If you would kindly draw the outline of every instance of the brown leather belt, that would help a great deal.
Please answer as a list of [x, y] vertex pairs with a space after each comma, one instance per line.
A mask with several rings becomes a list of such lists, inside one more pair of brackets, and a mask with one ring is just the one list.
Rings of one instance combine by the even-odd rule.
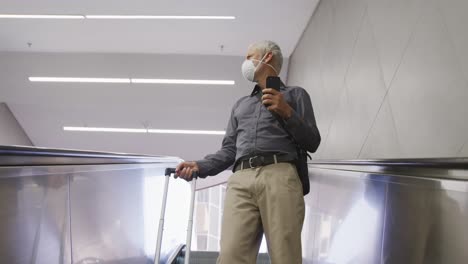
[[258, 154], [260, 155], [256, 155], [244, 158], [243, 158], [236, 163], [234, 171], [236, 171], [244, 169], [249, 169], [268, 165], [273, 164], [284, 162], [293, 162], [295, 158], [291, 155], [285, 154]]

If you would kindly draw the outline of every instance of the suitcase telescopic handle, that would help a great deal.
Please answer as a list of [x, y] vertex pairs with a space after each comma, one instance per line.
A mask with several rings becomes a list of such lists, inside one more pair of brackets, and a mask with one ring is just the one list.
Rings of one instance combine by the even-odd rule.
[[[176, 175], [176, 169], [174, 168], [166, 168], [165, 172], [165, 176], [169, 176], [173, 174], [175, 179], [179, 177]], [[192, 174], [192, 179], [196, 179], [200, 176], [199, 175], [198, 171], [194, 171]]]

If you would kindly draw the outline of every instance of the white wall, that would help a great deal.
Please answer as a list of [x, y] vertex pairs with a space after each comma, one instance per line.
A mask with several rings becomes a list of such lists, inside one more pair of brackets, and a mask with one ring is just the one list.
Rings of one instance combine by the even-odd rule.
[[8, 107], [5, 103], [0, 103], [0, 145], [20, 145], [31, 146], [32, 144], [28, 137], [11, 112]]
[[460, 0], [322, 0], [290, 60], [288, 83], [305, 87], [311, 95], [323, 140], [315, 158], [324, 159], [386, 158], [405, 157], [435, 157], [468, 156], [468, 32], [465, 27], [468, 23], [468, 1]]

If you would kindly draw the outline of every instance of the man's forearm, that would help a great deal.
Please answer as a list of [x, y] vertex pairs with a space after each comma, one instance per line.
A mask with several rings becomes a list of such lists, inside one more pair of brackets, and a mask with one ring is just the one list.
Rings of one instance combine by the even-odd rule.
[[286, 120], [286, 126], [298, 144], [305, 147], [307, 151], [311, 152], [315, 152], [319, 145], [321, 141], [321, 137], [318, 129], [314, 122], [310, 122], [306, 123], [305, 121], [301, 119], [299, 115], [293, 110], [289, 119]]
[[221, 172], [225, 170], [234, 163], [235, 159], [235, 151], [230, 150], [226, 149], [222, 149], [215, 154], [207, 155], [204, 159], [196, 161], [199, 168], [199, 173], [200, 177], [214, 176]]

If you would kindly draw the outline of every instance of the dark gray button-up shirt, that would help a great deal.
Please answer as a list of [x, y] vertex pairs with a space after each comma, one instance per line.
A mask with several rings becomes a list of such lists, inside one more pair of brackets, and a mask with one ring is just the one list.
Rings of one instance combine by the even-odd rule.
[[[202, 160], [197, 161], [200, 176], [203, 177], [210, 175], [215, 175], [228, 168], [239, 160], [249, 156], [264, 153], [275, 154], [286, 154], [297, 155], [296, 147], [288, 135], [278, 121], [262, 103], [256, 94], [261, 92], [261, 88], [256, 85], [251, 95], [243, 97], [236, 102], [232, 109], [230, 118], [222, 144], [222, 148], [214, 154], [208, 155]], [[288, 120], [284, 120], [287, 128], [297, 142], [309, 152], [315, 152], [321, 140], [318, 128], [317, 128], [312, 105], [310, 98], [306, 90], [300, 87], [287, 87], [283, 86], [279, 89], [287, 102], [294, 110], [291, 116]]]

